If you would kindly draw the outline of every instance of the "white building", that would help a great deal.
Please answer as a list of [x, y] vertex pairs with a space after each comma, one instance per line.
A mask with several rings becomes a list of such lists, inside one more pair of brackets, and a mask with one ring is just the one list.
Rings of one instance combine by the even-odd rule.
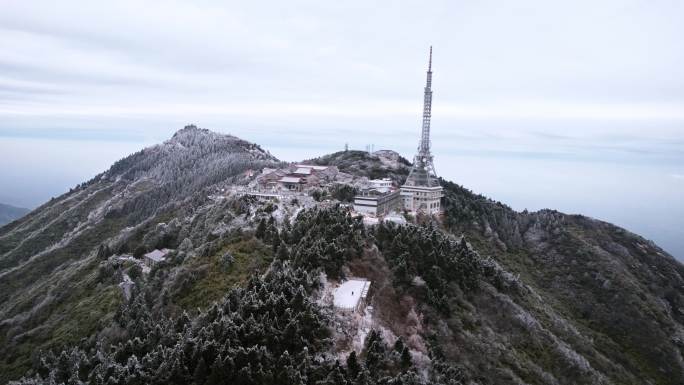
[[161, 262], [165, 261], [167, 254], [171, 251], [168, 249], [164, 249], [160, 250], [156, 249], [144, 255], [144, 264], [151, 268], [155, 265]]
[[392, 187], [392, 180], [388, 178], [384, 178], [380, 179], [374, 179], [369, 181], [370, 187], [377, 190], [382, 191], [389, 191]]
[[371, 282], [364, 279], [350, 279], [350, 280], [343, 282], [340, 286], [336, 288], [333, 294], [333, 304], [336, 310], [354, 312], [366, 305], [366, 301]]
[[398, 190], [393, 191], [389, 190], [381, 191], [377, 189], [368, 189], [366, 190], [362, 190], [360, 194], [354, 197], [354, 210], [358, 213], [375, 217], [381, 217], [401, 209], [401, 205], [402, 203], [400, 194]]
[[430, 187], [424, 186], [413, 186], [405, 185], [401, 187], [401, 193], [404, 209], [412, 213], [416, 213], [420, 212], [424, 214], [439, 214], [441, 211], [441, 199], [443, 196], [443, 190], [441, 186], [434, 186]]

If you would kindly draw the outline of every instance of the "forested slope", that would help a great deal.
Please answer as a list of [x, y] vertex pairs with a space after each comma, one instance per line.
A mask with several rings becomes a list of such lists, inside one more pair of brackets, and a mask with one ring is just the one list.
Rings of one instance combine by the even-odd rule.
[[[165, 143], [145, 149], [115, 163], [109, 170], [74, 188], [69, 192], [46, 203], [19, 220], [0, 228], [0, 350], [0, 381], [19, 376], [29, 367], [31, 355], [37, 356], [38, 349], [74, 343], [107, 326], [121, 302], [120, 290], [101, 269], [97, 251], [100, 245], [112, 244], [112, 252], [132, 252], [140, 246], [150, 249], [157, 245], [143, 243], [142, 232], [191, 211], [205, 200], [219, 182], [229, 181], [248, 169], [274, 164], [277, 160], [255, 145], [233, 137], [220, 135], [188, 125]], [[174, 242], [168, 237], [157, 243]]]
[[[548, 210], [521, 213], [444, 180], [444, 217], [423, 218], [404, 226], [388, 223], [368, 227], [341, 204], [306, 209], [297, 201], [269, 201], [221, 193], [231, 183], [240, 183], [246, 170], [277, 164], [275, 159], [255, 145], [188, 126], [168, 141], [119, 161], [111, 169], [0, 230], [0, 381], [21, 378], [23, 383], [164, 384], [672, 384], [684, 383], [683, 266], [649, 241], [607, 223]], [[338, 314], [323, 300], [331, 282], [353, 276], [370, 278], [372, 312], [364, 312], [373, 328], [366, 334], [355, 334], [357, 318]], [[338, 166], [344, 172], [366, 177], [388, 175], [400, 182], [407, 170], [405, 162], [391, 154], [335, 153], [311, 162]], [[131, 260], [117, 258], [116, 254], [140, 254], [162, 246], [173, 250], [168, 259], [144, 275]], [[125, 275], [134, 281], [129, 298], [119, 286]], [[363, 336], [361, 348], [354, 349], [354, 337]]]
[[455, 184], [444, 181], [446, 196], [445, 226], [451, 233], [464, 234], [480, 252], [488, 254], [532, 290], [542, 306], [537, 325], [569, 338], [566, 342], [595, 370], [614, 383], [652, 383], [675, 384], [684, 382], [684, 306], [684, 266], [653, 243], [614, 225], [579, 215], [568, 215], [551, 210], [517, 213], [504, 205], [477, 195]]

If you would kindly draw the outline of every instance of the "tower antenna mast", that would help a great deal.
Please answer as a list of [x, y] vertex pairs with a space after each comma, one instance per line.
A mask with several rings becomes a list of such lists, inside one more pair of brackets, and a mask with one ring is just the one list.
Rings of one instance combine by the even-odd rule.
[[424, 100], [422, 120], [421, 136], [416, 156], [414, 158], [413, 167], [405, 184], [409, 185], [432, 187], [438, 185], [437, 178], [433, 162], [433, 157], [430, 150], [431, 145], [430, 138], [431, 111], [432, 99], [432, 46], [430, 46], [429, 59], [426, 82], [424, 89]]

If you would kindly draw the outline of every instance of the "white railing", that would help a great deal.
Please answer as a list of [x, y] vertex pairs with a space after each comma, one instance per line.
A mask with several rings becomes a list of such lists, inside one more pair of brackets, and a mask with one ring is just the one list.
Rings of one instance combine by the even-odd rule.
[[240, 196], [246, 195], [262, 197], [268, 197], [282, 199], [286, 197], [306, 196], [306, 193], [293, 191], [283, 190], [273, 191], [275, 190], [262, 190], [251, 188], [234, 186], [230, 188], [230, 192], [232, 192]]

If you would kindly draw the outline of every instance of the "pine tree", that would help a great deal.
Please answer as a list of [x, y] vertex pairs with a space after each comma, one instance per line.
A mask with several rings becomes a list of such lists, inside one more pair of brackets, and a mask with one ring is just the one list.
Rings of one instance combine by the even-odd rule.
[[208, 376], [205, 383], [207, 385], [219, 385], [225, 383], [225, 378], [228, 374], [223, 363], [222, 356], [219, 354], [214, 361], [212, 365]]
[[104, 260], [108, 259], [111, 254], [111, 252], [108, 245], [104, 244], [100, 244], [98, 248], [97, 257], [99, 260]]
[[350, 378], [356, 378], [356, 377], [360, 372], [362, 368], [357, 359], [356, 351], [352, 351], [348, 357], [346, 362], [347, 368]]
[[342, 369], [338, 361], [333, 370], [330, 371], [325, 380], [317, 382], [317, 385], [346, 385], [347, 381], [345, 377]]
[[255, 237], [259, 239], [263, 239], [264, 238], [267, 226], [264, 218], [262, 218], [259, 222], [255, 232]]
[[405, 370], [409, 369], [413, 364], [411, 355], [408, 347], [404, 347], [401, 352], [401, 359], [400, 364], [402, 369]]
[[402, 339], [403, 338], [398, 338], [395, 343], [393, 348], [396, 352], [401, 354], [405, 347], [405, 345]]
[[64, 382], [65, 383], [68, 381], [70, 374], [69, 356], [68, 356], [66, 351], [62, 351], [57, 359], [56, 367], [54, 373], [56, 382], [60, 383]]
[[194, 372], [193, 376], [195, 384], [199, 385], [204, 384], [209, 374], [209, 370], [203, 357], [200, 357], [196, 366]]
[[290, 254], [287, 246], [286, 243], [281, 240], [277, 250], [276, 257], [276, 259], [281, 260], [286, 260], [290, 258]]
[[268, 242], [271, 243], [272, 247], [273, 254], [276, 255], [279, 247], [282, 242], [279, 235], [277, 228], [274, 227], [270, 233], [270, 238], [269, 236]]

